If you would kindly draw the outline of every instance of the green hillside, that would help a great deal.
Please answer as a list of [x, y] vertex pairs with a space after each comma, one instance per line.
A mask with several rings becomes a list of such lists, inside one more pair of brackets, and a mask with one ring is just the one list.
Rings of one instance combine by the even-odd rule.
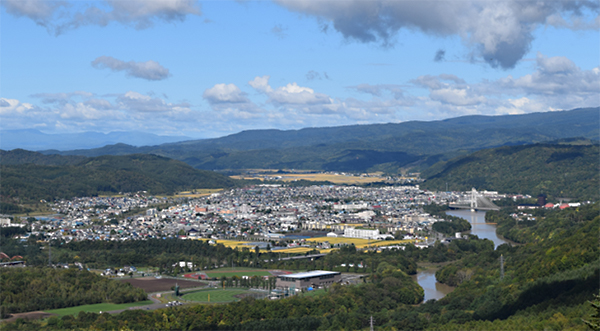
[[286, 168], [341, 171], [383, 171], [394, 173], [403, 168], [417, 167], [425, 168], [440, 160], [445, 160], [480, 149], [536, 143], [566, 138], [581, 137], [597, 140], [600, 135], [599, 108], [587, 108], [567, 111], [498, 116], [468, 116], [430, 122], [414, 121], [399, 123], [360, 125], [292, 130], [250, 130], [219, 138], [189, 141], [152, 146], [136, 147], [123, 144], [111, 145], [95, 149], [67, 151], [45, 151], [46, 154], [97, 156], [102, 155], [122, 155], [138, 153], [159, 155], [183, 161], [198, 169], [238, 169], [259, 168], [282, 169]]
[[43, 199], [51, 201], [57, 198], [70, 198], [76, 196], [91, 196], [101, 194], [113, 194], [121, 192], [147, 191], [152, 194], [171, 194], [178, 191], [203, 188], [226, 188], [236, 185], [235, 181], [225, 176], [211, 171], [197, 170], [182, 162], [155, 155], [104, 156], [92, 158], [61, 157], [56, 155], [46, 156], [38, 153], [17, 150], [9, 152], [2, 152], [2, 162], [1, 166], [2, 184], [0, 191], [4, 210], [11, 207], [6, 204], [26, 203]]
[[445, 190], [447, 183], [449, 190], [469, 190], [474, 187], [479, 190], [491, 190], [509, 193], [518, 193], [534, 195], [545, 194], [550, 198], [563, 197], [598, 200], [599, 194], [599, 144], [579, 145], [557, 144], [533, 144], [535, 145], [513, 146], [482, 150], [469, 155], [456, 158], [449, 161], [437, 164], [422, 174], [427, 180], [421, 187], [431, 190]]

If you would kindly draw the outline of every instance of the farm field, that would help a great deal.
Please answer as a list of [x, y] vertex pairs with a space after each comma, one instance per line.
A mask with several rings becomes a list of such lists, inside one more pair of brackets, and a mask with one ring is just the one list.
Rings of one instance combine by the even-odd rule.
[[137, 302], [121, 304], [103, 303], [64, 308], [44, 311], [51, 314], [55, 314], [59, 316], [72, 315], [78, 314], [80, 311], [97, 313], [101, 311], [109, 311], [125, 309], [132, 307], [147, 305], [154, 303], [149, 300]]
[[[182, 296], [182, 299], [190, 301], [210, 303], [223, 303], [228, 302], [240, 300], [238, 299], [245, 294], [258, 293], [255, 291], [250, 291], [246, 289], [215, 289], [213, 290], [203, 290], [186, 294]], [[209, 299], [209, 294], [210, 296], [210, 302]]]
[[168, 291], [177, 284], [182, 289], [188, 288], [201, 287], [207, 285], [206, 283], [202, 282], [186, 280], [179, 279], [163, 278], [158, 279], [154, 277], [144, 277], [140, 278], [135, 278], [123, 279], [119, 281], [129, 283], [134, 287], [143, 289], [148, 293], [158, 292], [163, 291]]
[[254, 176], [231, 176], [231, 178], [238, 179], [258, 179], [262, 180], [264, 176], [273, 177], [281, 177], [281, 181], [289, 182], [297, 180], [318, 181], [328, 181], [335, 184], [361, 184], [384, 181], [387, 179], [377, 174], [373, 174], [369, 177], [350, 176], [338, 174], [320, 173], [304, 173], [284, 174], [280, 174], [272, 172], [265, 172], [261, 173], [258, 173]]
[[181, 197], [196, 198], [206, 196], [222, 191], [224, 189], [195, 189], [197, 190], [179, 192], [172, 196], [173, 197], [177, 198]]
[[355, 246], [360, 245], [366, 245], [370, 243], [374, 243], [377, 241], [373, 240], [372, 240], [356, 238], [334, 237], [319, 237], [315, 238], [310, 238], [305, 240], [308, 242], [315, 242], [319, 243], [327, 241], [328, 242], [333, 245], [334, 244], [354, 244]]
[[[274, 253], [305, 253], [311, 251], [312, 251], [316, 248], [302, 247], [290, 247], [292, 248], [287, 248], [275, 250], [271, 251]], [[263, 252], [263, 250], [260, 251]]]

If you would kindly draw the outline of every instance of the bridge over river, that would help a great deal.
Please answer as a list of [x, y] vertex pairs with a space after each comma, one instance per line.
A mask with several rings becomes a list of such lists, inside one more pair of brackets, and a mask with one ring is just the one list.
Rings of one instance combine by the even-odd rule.
[[455, 203], [450, 203], [448, 207], [455, 209], [467, 209], [484, 211], [493, 210], [499, 210], [500, 208], [487, 198], [481, 194], [478, 193], [475, 188], [473, 188], [467, 199], [462, 200]]

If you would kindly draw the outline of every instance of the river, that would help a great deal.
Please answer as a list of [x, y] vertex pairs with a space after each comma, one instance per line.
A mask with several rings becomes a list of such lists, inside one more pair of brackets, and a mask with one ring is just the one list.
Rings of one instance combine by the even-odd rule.
[[472, 229], [466, 233], [477, 235], [480, 239], [488, 239], [494, 242], [494, 247], [497, 248], [498, 246], [509, 242], [501, 238], [496, 234], [496, 225], [492, 224], [485, 223], [485, 212], [481, 211], [472, 212], [472, 211], [465, 209], [463, 210], [453, 210], [446, 212], [448, 215], [460, 217], [466, 219], [470, 224], [471, 222]]
[[447, 294], [453, 291], [455, 288], [438, 282], [435, 277], [435, 273], [438, 269], [427, 269], [418, 272], [413, 278], [424, 290], [424, 298], [423, 302], [433, 299], [438, 300], [442, 298]]
[[[469, 210], [452, 210], [447, 212], [448, 215], [460, 217], [465, 219], [471, 224], [472, 228], [468, 233], [476, 235], [480, 238], [488, 239], [494, 242], [494, 246], [496, 249], [499, 245], [509, 242], [499, 237], [496, 233], [496, 225], [492, 224], [487, 224], [485, 221], [485, 212], [481, 211], [473, 212]], [[424, 302], [425, 302], [431, 299], [441, 299], [455, 288], [437, 282], [435, 275], [436, 270], [430, 269], [420, 271], [414, 276], [414, 278], [424, 290]]]

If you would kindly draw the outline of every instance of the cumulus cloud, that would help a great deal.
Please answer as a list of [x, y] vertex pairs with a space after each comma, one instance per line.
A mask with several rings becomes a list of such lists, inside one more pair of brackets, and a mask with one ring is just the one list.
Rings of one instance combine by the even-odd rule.
[[204, 90], [203, 96], [208, 102], [212, 104], [233, 103], [244, 103], [249, 102], [248, 98], [246, 97], [246, 93], [242, 92], [236, 85], [232, 84], [216, 84], [211, 88]]
[[[319, 20], [329, 21], [344, 37], [364, 42], [379, 42], [385, 45], [393, 44], [397, 32], [402, 29], [416, 29], [435, 36], [458, 36], [492, 67], [512, 68], [529, 50], [533, 37], [533, 32], [539, 25], [551, 25], [562, 28], [583, 29], [597, 29], [599, 6], [598, 1], [522, 1], [518, 0], [500, 1], [391, 1], [383, 0], [361, 1], [274, 0], [279, 4], [293, 11], [315, 16]], [[591, 13], [596, 16], [594, 22], [586, 22], [584, 13]]]
[[16, 99], [0, 98], [0, 116], [14, 116], [25, 113], [35, 108], [33, 105], [28, 103], [23, 103]]
[[148, 80], [164, 80], [170, 76], [169, 70], [158, 63], [151, 60], [144, 62], [137, 62], [131, 61], [127, 62], [108, 56], [100, 56], [90, 63], [94, 68], [101, 69], [109, 69], [116, 72], [121, 71], [126, 71], [127, 76], [145, 79]]
[[153, 96], [132, 91], [116, 94], [102, 96], [83, 91], [62, 93], [41, 93], [31, 96], [40, 101], [43, 105], [36, 105], [9, 98], [0, 98], [0, 119], [5, 127], [22, 128], [43, 127], [47, 130], [57, 130], [70, 132], [90, 131], [138, 130], [168, 132], [176, 133], [180, 129], [189, 128], [194, 129], [200, 118], [199, 112], [192, 111], [186, 102], [172, 103]]
[[196, 0], [154, 0], [150, 1], [142, 0], [105, 0], [98, 6], [94, 4], [88, 6], [79, 4], [75, 2], [36, 0], [3, 0], [2, 4], [10, 14], [19, 17], [23, 16], [31, 19], [39, 25], [46, 27], [49, 31], [58, 35], [68, 30], [90, 25], [103, 26], [115, 22], [141, 29], [152, 27], [156, 23], [161, 21], [168, 22], [184, 21], [188, 15], [201, 15], [200, 6]]
[[268, 83], [270, 76], [264, 76], [262, 77], [257, 77], [248, 83], [258, 91], [265, 93], [269, 98], [269, 102], [279, 106], [288, 106], [293, 107], [302, 106], [329, 105], [333, 104], [333, 100], [326, 95], [321, 93], [317, 93], [311, 88], [300, 86], [295, 82], [273, 89]]
[[270, 87], [268, 83], [270, 78], [270, 76], [266, 76], [258, 77], [249, 82], [249, 85], [260, 92], [267, 93], [268, 93], [272, 92], [272, 88]]
[[575, 65], [572, 61], [565, 57], [554, 57], [548, 58], [538, 52], [536, 59], [536, 71], [532, 73], [515, 79], [511, 75], [498, 81], [498, 87], [503, 91], [518, 91], [531, 95], [558, 96], [566, 98], [576, 96], [587, 98], [596, 96], [596, 101], [600, 101], [597, 97], [600, 84], [600, 71], [598, 67], [591, 70], [582, 70]]
[[598, 86], [600, 86], [600, 68], [596, 67], [591, 70], [582, 70], [566, 57], [546, 57], [539, 53], [536, 58], [536, 70], [532, 73], [517, 77], [508, 76], [492, 81], [486, 81], [470, 84], [456, 75], [421, 76], [410, 81], [413, 85], [429, 90], [429, 97], [420, 99], [420, 107], [441, 110], [449, 117], [464, 114], [513, 114], [562, 109], [570, 109], [580, 107], [597, 107], [600, 103], [598, 95]]
[[230, 118], [245, 119], [256, 118], [262, 110], [246, 96], [248, 95], [234, 84], [215, 84], [214, 86], [205, 90], [202, 97], [209, 103], [213, 110], [217, 112], [216, 117], [229, 116]]

